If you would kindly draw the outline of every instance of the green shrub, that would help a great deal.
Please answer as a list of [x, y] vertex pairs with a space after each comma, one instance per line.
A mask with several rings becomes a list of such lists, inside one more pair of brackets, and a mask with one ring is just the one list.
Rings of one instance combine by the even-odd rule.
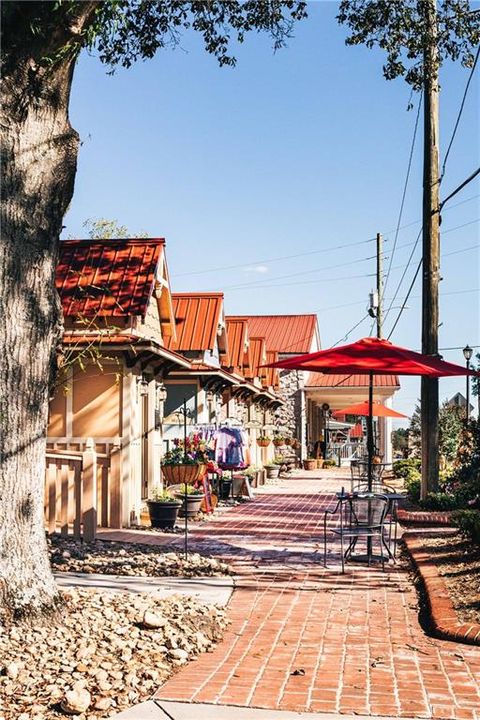
[[396, 477], [401, 477], [407, 479], [412, 473], [413, 470], [419, 475], [421, 467], [421, 463], [420, 459], [414, 458], [410, 458], [394, 462], [392, 467], [393, 473]]
[[421, 507], [425, 509], [442, 511], [449, 510], [453, 510], [459, 508], [459, 502], [456, 496], [443, 492], [429, 492], [424, 500], [420, 501]]
[[331, 459], [327, 459], [323, 461], [323, 467], [325, 468], [334, 467], [338, 464], [337, 463], [335, 460]]
[[458, 510], [452, 513], [452, 521], [459, 529], [462, 536], [468, 539], [475, 544], [480, 545], [480, 511], [471, 509], [465, 510]]
[[421, 478], [413, 479], [406, 483], [407, 493], [409, 499], [416, 503], [420, 500], [421, 484]]

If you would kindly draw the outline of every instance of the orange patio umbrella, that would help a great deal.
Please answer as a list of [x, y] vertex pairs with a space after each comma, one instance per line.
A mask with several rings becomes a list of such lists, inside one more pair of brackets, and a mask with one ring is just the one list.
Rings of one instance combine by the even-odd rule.
[[[369, 416], [370, 412], [369, 403], [368, 401], [364, 401], [333, 412], [332, 415], [335, 417], [347, 415]], [[406, 418], [409, 417], [392, 409], [384, 405], [378, 401], [373, 401], [371, 409], [371, 416], [376, 417]]]

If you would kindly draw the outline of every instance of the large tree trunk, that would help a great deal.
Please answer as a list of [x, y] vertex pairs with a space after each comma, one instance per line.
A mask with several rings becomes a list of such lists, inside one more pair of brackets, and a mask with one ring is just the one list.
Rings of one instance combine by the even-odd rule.
[[[42, 50], [51, 49], [51, 36], [44, 41], [50, 48], [43, 48], [29, 44], [27, 29], [23, 47], [18, 33], [8, 48], [8, 35], [3, 49], [2, 128], [2, 209], [0, 255], [0, 587], [2, 604], [18, 615], [43, 612], [55, 605], [57, 592], [48, 561], [44, 525], [44, 507], [45, 457], [49, 394], [56, 368], [56, 355], [62, 332], [61, 309], [54, 282], [62, 219], [73, 193], [79, 135], [71, 128], [68, 117], [68, 104], [75, 60], [73, 56], [65, 58], [49, 69], [41, 64]], [[64, 27], [55, 40], [58, 47], [69, 38]]]

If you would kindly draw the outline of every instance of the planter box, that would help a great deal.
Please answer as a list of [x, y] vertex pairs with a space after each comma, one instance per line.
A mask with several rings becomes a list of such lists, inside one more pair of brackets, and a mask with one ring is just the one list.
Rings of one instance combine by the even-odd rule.
[[151, 526], [157, 528], [173, 528], [175, 524], [180, 508], [182, 504], [180, 500], [173, 502], [162, 502], [151, 500], [147, 500], [147, 504], [148, 508]]
[[166, 486], [178, 484], [193, 484], [199, 477], [199, 468], [206, 468], [206, 466], [193, 464], [181, 464], [177, 465], [162, 465], [161, 468], [163, 478]]

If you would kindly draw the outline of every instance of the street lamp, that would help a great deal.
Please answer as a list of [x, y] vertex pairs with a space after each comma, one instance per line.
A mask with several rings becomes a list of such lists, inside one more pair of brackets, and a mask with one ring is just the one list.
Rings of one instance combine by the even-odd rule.
[[[466, 379], [466, 420], [468, 423], [469, 417], [470, 401], [469, 397], [470, 393], [470, 381], [468, 373]], [[467, 344], [463, 349], [463, 354], [466, 361], [466, 367], [468, 372], [470, 366], [470, 361], [472, 357], [473, 349]]]

